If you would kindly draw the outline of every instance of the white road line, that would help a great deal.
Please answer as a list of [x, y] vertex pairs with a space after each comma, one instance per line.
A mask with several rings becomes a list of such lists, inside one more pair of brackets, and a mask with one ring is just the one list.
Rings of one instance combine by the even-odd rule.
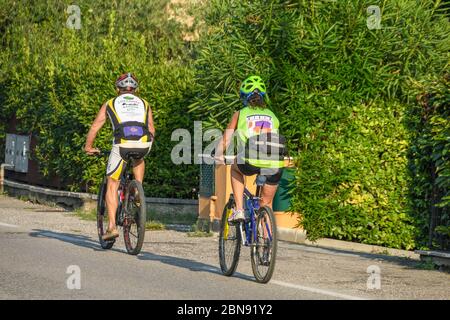
[[2, 223], [0, 221], [0, 226], [14, 228], [19, 228], [19, 226], [10, 224]]
[[268, 283], [273, 284], [275, 284], [281, 286], [295, 289], [305, 291], [331, 296], [348, 300], [368, 300], [365, 298], [359, 297], [342, 294], [326, 290], [303, 286], [289, 283], [275, 280], [273, 280]]

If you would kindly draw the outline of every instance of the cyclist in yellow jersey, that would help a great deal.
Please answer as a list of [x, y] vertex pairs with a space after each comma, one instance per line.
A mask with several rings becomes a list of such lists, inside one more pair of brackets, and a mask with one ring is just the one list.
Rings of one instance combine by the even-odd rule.
[[134, 75], [130, 73], [120, 75], [115, 84], [118, 96], [109, 100], [101, 107], [87, 135], [85, 146], [85, 152], [90, 155], [101, 152], [93, 147], [94, 141], [98, 132], [104, 124], [108, 115], [113, 127], [114, 136], [112, 149], [108, 160], [107, 169], [107, 186], [106, 199], [109, 221], [108, 229], [104, 236], [104, 240], [110, 240], [119, 236], [115, 221], [116, 212], [118, 205], [118, 195], [119, 179], [124, 168], [124, 164], [127, 152], [139, 153], [142, 155], [141, 159], [134, 162], [133, 172], [135, 179], [142, 183], [144, 177], [145, 167], [144, 156], [148, 154], [151, 148], [155, 133], [152, 111], [147, 101], [137, 96], [136, 92], [138, 88], [138, 81]]
[[[244, 176], [248, 176], [259, 174], [266, 176], [266, 182], [262, 189], [260, 205], [272, 207], [272, 202], [280, 180], [284, 163], [284, 156], [285, 148], [283, 144], [285, 142], [279, 140], [279, 121], [275, 115], [267, 106], [265, 102], [266, 94], [266, 87], [262, 80], [259, 76], [251, 76], [242, 82], [240, 93], [244, 106], [240, 111], [235, 112], [220, 143], [216, 151], [216, 160], [223, 162], [223, 153], [229, 146], [233, 135], [236, 131], [238, 139], [238, 154], [231, 168], [231, 182], [236, 205], [229, 220], [231, 222], [245, 219], [243, 204], [244, 184]], [[262, 150], [263, 145], [278, 146], [273, 149], [276, 156], [262, 156], [258, 153], [252, 153], [252, 149], [258, 151]], [[276, 138], [270, 139], [271, 136]]]

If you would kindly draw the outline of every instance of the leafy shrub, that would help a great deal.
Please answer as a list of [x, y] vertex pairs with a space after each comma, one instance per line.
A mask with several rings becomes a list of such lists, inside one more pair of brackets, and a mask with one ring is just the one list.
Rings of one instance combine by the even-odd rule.
[[430, 248], [437, 247], [441, 249], [450, 250], [450, 120], [450, 109], [449, 74], [444, 77], [428, 79], [413, 83], [412, 88], [415, 92], [421, 92], [417, 97], [418, 103], [411, 110], [411, 126], [415, 129], [410, 150], [410, 168], [413, 178], [410, 190], [411, 192], [413, 209], [416, 214], [417, 224], [423, 236], [421, 240], [422, 245]]
[[380, 4], [382, 14], [381, 29], [369, 30], [367, 24], [369, 1], [254, 1], [250, 3], [213, 0], [206, 14], [207, 35], [203, 37], [202, 50], [196, 62], [197, 69], [198, 95], [197, 101], [190, 105], [191, 112], [198, 118], [208, 118], [211, 125], [223, 127], [235, 110], [239, 109], [238, 90], [240, 81], [250, 74], [260, 74], [268, 83], [271, 107], [280, 117], [282, 131], [288, 138], [298, 169], [292, 191], [292, 210], [300, 213], [299, 222], [306, 230], [309, 238], [330, 237], [399, 248], [413, 248], [420, 233], [412, 206], [409, 190], [412, 182], [408, 166], [408, 156], [415, 129], [409, 125], [408, 117], [415, 117], [409, 111], [415, 102], [414, 94], [410, 89], [412, 80], [442, 73], [448, 65], [449, 24], [447, 18], [439, 13], [439, 2], [423, 1], [412, 6], [410, 1], [391, 1]]
[[[0, 100], [2, 104], [2, 120], [10, 119], [15, 114], [20, 124], [19, 131], [37, 136], [39, 141], [34, 154], [40, 165], [40, 169], [45, 176], [57, 174], [71, 190], [87, 190], [94, 193], [105, 171], [105, 159], [98, 159], [86, 156], [82, 150], [87, 132], [101, 104], [115, 95], [113, 83], [119, 74], [128, 71], [135, 72], [141, 83], [140, 94], [148, 100], [154, 112], [157, 135], [152, 151], [146, 160], [147, 166], [144, 186], [148, 196], [160, 196], [190, 198], [195, 196], [192, 190], [197, 184], [198, 168], [194, 166], [173, 166], [169, 156], [173, 145], [170, 139], [172, 130], [179, 127], [189, 128], [192, 123], [185, 111], [186, 102], [191, 94], [193, 71], [189, 63], [191, 51], [181, 37], [182, 27], [173, 20], [167, 20], [164, 9], [167, 1], [143, 1], [104, 3], [96, 1], [85, 1], [80, 5], [82, 29], [78, 30], [66, 28], [65, 24], [68, 17], [66, 5], [58, 1], [46, 0], [32, 4], [15, 1], [2, 2], [1, 9], [0, 28], [6, 30], [2, 37], [2, 44], [8, 50], [2, 51], [2, 75]], [[112, 130], [107, 126], [97, 136], [96, 145], [101, 148], [109, 148]], [[0, 130], [4, 135], [4, 125]]]

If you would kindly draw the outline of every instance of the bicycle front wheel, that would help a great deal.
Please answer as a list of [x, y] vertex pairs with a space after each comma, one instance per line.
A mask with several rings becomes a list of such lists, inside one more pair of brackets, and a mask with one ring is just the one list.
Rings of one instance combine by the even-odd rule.
[[239, 229], [239, 224], [229, 224], [228, 219], [231, 215], [232, 210], [235, 206], [234, 198], [231, 196], [223, 211], [219, 236], [219, 252], [220, 266], [223, 274], [227, 276], [231, 276], [235, 271], [237, 267], [239, 259], [241, 244], [241, 237]]
[[[266, 283], [271, 279], [275, 266], [277, 247], [277, 230], [275, 218], [273, 212], [270, 208], [265, 206], [259, 209], [256, 221], [256, 239], [253, 239], [251, 250], [251, 259], [253, 272], [257, 282], [262, 283]], [[254, 232], [252, 232], [252, 237], [254, 237]]]
[[109, 220], [108, 215], [106, 208], [106, 203], [105, 199], [106, 193], [106, 178], [104, 178], [100, 186], [97, 201], [97, 228], [99, 240], [100, 244], [103, 249], [111, 249], [115, 242], [115, 239], [106, 241], [102, 238], [106, 231], [108, 227]]
[[123, 226], [124, 242], [128, 253], [132, 255], [137, 255], [141, 250], [144, 240], [145, 235], [146, 213], [146, 206], [144, 190], [141, 183], [136, 180], [132, 180], [128, 185], [126, 190], [124, 210], [124, 219]]

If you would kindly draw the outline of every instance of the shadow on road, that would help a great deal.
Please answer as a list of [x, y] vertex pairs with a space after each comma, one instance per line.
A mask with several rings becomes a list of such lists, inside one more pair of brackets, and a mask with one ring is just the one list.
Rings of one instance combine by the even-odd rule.
[[[54, 232], [54, 231], [38, 229], [34, 229], [33, 231], [28, 234], [32, 237], [54, 239], [82, 247], [92, 249], [95, 251], [107, 251], [100, 247], [99, 242], [93, 240], [89, 237], [82, 235]], [[120, 250], [111, 249], [111, 250], [120, 252]]]
[[[141, 260], [159, 261], [159, 262], [178, 267], [190, 270], [196, 272], [207, 272], [222, 275], [220, 268], [215, 266], [209, 265], [204, 263], [189, 259], [170, 256], [159, 255], [147, 252], [141, 252], [137, 257]], [[255, 282], [254, 278], [250, 276], [244, 274], [238, 273], [234, 273], [233, 277]]]
[[[147, 261], [156, 261], [173, 266], [186, 269], [195, 272], [205, 272], [222, 275], [220, 268], [190, 259], [182, 258], [171, 256], [160, 255], [143, 251], [136, 257], [140, 260]], [[95, 251], [113, 251], [127, 254], [122, 250], [118, 249], [114, 249], [105, 250], [101, 248], [98, 242], [93, 240], [87, 236], [74, 234], [54, 232], [54, 231], [38, 229], [35, 229], [28, 234], [32, 237], [54, 239], [68, 243], [85, 248], [91, 249]], [[253, 277], [239, 273], [235, 273], [233, 277], [253, 282], [255, 281]]]

